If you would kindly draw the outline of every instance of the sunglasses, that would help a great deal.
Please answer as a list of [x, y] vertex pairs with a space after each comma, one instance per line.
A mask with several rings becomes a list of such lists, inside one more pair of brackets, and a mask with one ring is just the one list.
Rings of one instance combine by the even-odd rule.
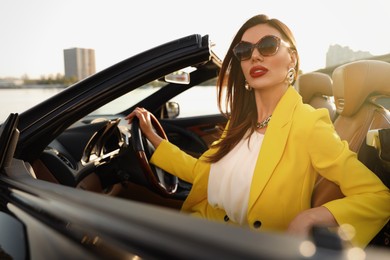
[[281, 39], [278, 37], [272, 35], [268, 35], [263, 37], [256, 43], [254, 44], [244, 41], [239, 42], [233, 49], [233, 52], [236, 57], [239, 61], [249, 60], [252, 56], [253, 50], [256, 48], [261, 55], [264, 56], [272, 56], [276, 54], [280, 46], [281, 42], [285, 45], [289, 47], [289, 44], [285, 42]]

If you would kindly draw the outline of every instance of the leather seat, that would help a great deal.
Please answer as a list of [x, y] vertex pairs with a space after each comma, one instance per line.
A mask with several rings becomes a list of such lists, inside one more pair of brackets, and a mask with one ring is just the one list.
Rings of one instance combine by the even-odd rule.
[[328, 109], [331, 120], [334, 121], [337, 115], [335, 105], [332, 99], [333, 95], [332, 85], [332, 78], [328, 75], [324, 73], [316, 72], [312, 72], [303, 74], [298, 77], [296, 86], [298, 91], [302, 97], [303, 103], [309, 104], [315, 108], [324, 108]]
[[[390, 111], [379, 104], [378, 100], [383, 99], [390, 100], [390, 64], [382, 61], [368, 60], [362, 60], [343, 65], [335, 69], [332, 76], [333, 82], [333, 92], [335, 100], [336, 109], [338, 116], [334, 122], [335, 129], [342, 140], [346, 140], [349, 143], [350, 149], [358, 154], [362, 152], [362, 148], [365, 143], [366, 136], [369, 130], [376, 129], [390, 128]], [[313, 195], [312, 202], [313, 207], [319, 206], [328, 201], [339, 198], [344, 196], [337, 185], [323, 178], [317, 184]]]

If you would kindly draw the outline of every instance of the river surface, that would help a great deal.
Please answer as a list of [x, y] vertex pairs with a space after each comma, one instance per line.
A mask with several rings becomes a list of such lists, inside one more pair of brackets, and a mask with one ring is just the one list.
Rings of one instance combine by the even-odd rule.
[[7, 116], [11, 113], [20, 113], [33, 106], [63, 90], [65, 88], [16, 88], [14, 89], [9, 88], [5, 89], [0, 89], [0, 122], [3, 122]]
[[[0, 88], [0, 123], [3, 122], [10, 113], [20, 113], [54, 95], [65, 89], [64, 88], [44, 87], [43, 88], [36, 87], [32, 88]], [[217, 102], [215, 87], [200, 87], [196, 86], [186, 91], [171, 101], [177, 101], [180, 105], [180, 117], [185, 117], [195, 115], [219, 113]], [[134, 104], [153, 92], [157, 90], [150, 88], [138, 89], [130, 93], [130, 96], [124, 98], [116, 103], [116, 107], [108, 105], [108, 112], [106, 107], [104, 111], [109, 113], [119, 112], [121, 108], [128, 107], [132, 104]]]

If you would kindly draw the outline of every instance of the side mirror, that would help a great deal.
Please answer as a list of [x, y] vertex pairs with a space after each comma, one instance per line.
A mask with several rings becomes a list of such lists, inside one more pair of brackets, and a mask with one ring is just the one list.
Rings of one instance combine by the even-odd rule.
[[172, 119], [178, 117], [180, 113], [180, 107], [178, 103], [176, 102], [167, 102], [165, 105], [166, 114], [167, 118], [168, 118]]
[[0, 171], [9, 166], [13, 158], [17, 143], [19, 139], [19, 131], [17, 128], [19, 118], [17, 113], [11, 113], [7, 118], [5, 122], [1, 125], [0, 130]]

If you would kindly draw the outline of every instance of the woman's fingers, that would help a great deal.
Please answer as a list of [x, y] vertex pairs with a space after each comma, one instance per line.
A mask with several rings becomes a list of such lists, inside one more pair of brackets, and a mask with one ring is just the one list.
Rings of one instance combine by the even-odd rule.
[[129, 124], [131, 124], [134, 117], [138, 118], [140, 123], [140, 127], [142, 131], [145, 135], [151, 142], [155, 148], [161, 143], [162, 139], [154, 130], [152, 124], [150, 113], [150, 112], [143, 108], [136, 107], [130, 114], [125, 117], [126, 121], [127, 119]]
[[125, 120], [128, 120], [129, 125], [130, 124], [135, 116], [141, 120], [142, 118], [142, 112], [148, 112], [145, 109], [137, 107], [137, 108], [134, 109], [130, 114], [125, 117]]
[[129, 121], [127, 122], [130, 124], [131, 124], [135, 116], [136, 117], [138, 118], [140, 123], [140, 128], [144, 131], [142, 132], [147, 132], [152, 129], [152, 125], [150, 117], [150, 112], [143, 108], [137, 107], [129, 115], [124, 118]]

